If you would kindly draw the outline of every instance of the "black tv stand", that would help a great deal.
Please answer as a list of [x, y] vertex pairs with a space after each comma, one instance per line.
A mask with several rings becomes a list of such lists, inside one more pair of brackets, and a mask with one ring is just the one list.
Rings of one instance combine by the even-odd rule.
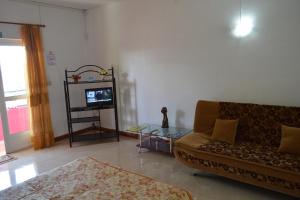
[[102, 105], [104, 106], [100, 106], [86, 107], [73, 107], [69, 108], [71, 109], [71, 112], [88, 111], [97, 110], [112, 109], [114, 108], [114, 106], [108, 105]]
[[[72, 147], [72, 143], [82, 141], [96, 140], [108, 138], [116, 138], [119, 142], [119, 133], [118, 118], [117, 105], [116, 84], [113, 67], [106, 70], [102, 67], [94, 65], [85, 65], [80, 67], [75, 70], [65, 70], [65, 77], [64, 86], [67, 117], [70, 147]], [[70, 99], [69, 87], [78, 85], [85, 84], [101, 85], [101, 83], [111, 83], [113, 90], [113, 105], [106, 105], [87, 107], [88, 106], [76, 107], [72, 107]], [[114, 109], [115, 125], [115, 130], [109, 133], [102, 130], [101, 123], [100, 111], [105, 109]], [[91, 123], [92, 122], [94, 131], [90, 131], [90, 133], [77, 134], [76, 135], [72, 124], [85, 123]], [[92, 116], [82, 117], [73, 117], [72, 113], [78, 112], [93, 111], [98, 109], [98, 115], [93, 114]], [[80, 80], [82, 75], [87, 74], [85, 73], [93, 74], [97, 76], [93, 81]], [[100, 126], [96, 126], [93, 124], [98, 122]], [[77, 132], [84, 132], [81, 130], [77, 130]]]

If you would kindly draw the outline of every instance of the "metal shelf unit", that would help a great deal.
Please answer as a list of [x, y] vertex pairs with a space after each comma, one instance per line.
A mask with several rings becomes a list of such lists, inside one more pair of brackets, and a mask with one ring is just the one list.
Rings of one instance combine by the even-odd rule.
[[[75, 70], [65, 70], [65, 78], [64, 85], [65, 99], [67, 115], [69, 138], [70, 147], [72, 147], [72, 143], [82, 141], [95, 140], [115, 137], [119, 142], [119, 131], [118, 120], [117, 103], [116, 86], [116, 82], [114, 74], [114, 69], [113, 67], [107, 70], [102, 67], [95, 65], [85, 65], [80, 67]], [[71, 107], [70, 98], [69, 87], [84, 84], [100, 84], [102, 83], [112, 83], [113, 93], [113, 105], [107, 105], [92, 107], [85, 107], [87, 106], [79, 107]], [[115, 129], [113, 133], [107, 133], [100, 131], [101, 127], [100, 111], [106, 109], [114, 109], [115, 123]], [[99, 130], [91, 134], [84, 134], [80, 135], [74, 134], [73, 124], [78, 123], [88, 123], [90, 122], [99, 122]], [[108, 78], [103, 80], [83, 81], [85, 80], [79, 81], [74, 81], [74, 76], [79, 76], [86, 73], [95, 73], [103, 77]], [[77, 112], [92, 111], [94, 110], [98, 110], [99, 116], [79, 117], [76, 118], [72, 117], [72, 112]], [[106, 71], [108, 73], [102, 73]]]

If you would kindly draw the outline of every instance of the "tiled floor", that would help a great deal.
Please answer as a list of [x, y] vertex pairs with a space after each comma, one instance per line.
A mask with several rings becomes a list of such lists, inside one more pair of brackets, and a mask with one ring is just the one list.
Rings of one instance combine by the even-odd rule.
[[18, 159], [0, 166], [0, 190], [28, 179], [38, 174], [49, 170], [67, 163], [79, 157], [87, 156], [91, 156], [101, 161], [107, 162], [121, 167], [156, 179], [167, 183], [185, 188], [191, 192], [195, 200], [224, 200], [228, 199], [233, 200], [268, 200], [268, 199], [283, 200], [294, 199], [284, 195], [237, 182], [202, 172], [204, 176], [198, 177], [192, 176], [194, 170], [186, 167], [176, 161], [174, 158], [167, 155], [151, 152], [146, 152], [139, 154], [136, 147], [137, 139], [121, 138], [121, 142], [92, 143], [79, 143], [70, 149], [66, 140], [61, 142], [57, 143], [55, 147], [39, 151], [34, 151], [30, 149], [13, 154], [18, 157]]

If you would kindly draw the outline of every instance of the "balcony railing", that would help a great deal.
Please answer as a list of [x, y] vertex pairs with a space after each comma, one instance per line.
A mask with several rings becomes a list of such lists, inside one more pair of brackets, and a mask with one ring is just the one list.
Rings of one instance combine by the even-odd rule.
[[[28, 131], [30, 127], [29, 126], [29, 117], [28, 106], [26, 105], [21, 105], [11, 108], [7, 108], [8, 119], [9, 129], [10, 134], [15, 134], [23, 132]], [[2, 120], [0, 119], [1, 120], [0, 127], [0, 141], [4, 140], [3, 139], [3, 133]]]

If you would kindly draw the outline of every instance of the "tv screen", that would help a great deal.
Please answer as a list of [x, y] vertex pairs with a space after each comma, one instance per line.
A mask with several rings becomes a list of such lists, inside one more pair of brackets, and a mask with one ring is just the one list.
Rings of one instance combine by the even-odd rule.
[[113, 105], [113, 96], [112, 87], [108, 87], [106, 88], [99, 88], [87, 89], [85, 90], [86, 100], [87, 107], [100, 107], [106, 105]]

